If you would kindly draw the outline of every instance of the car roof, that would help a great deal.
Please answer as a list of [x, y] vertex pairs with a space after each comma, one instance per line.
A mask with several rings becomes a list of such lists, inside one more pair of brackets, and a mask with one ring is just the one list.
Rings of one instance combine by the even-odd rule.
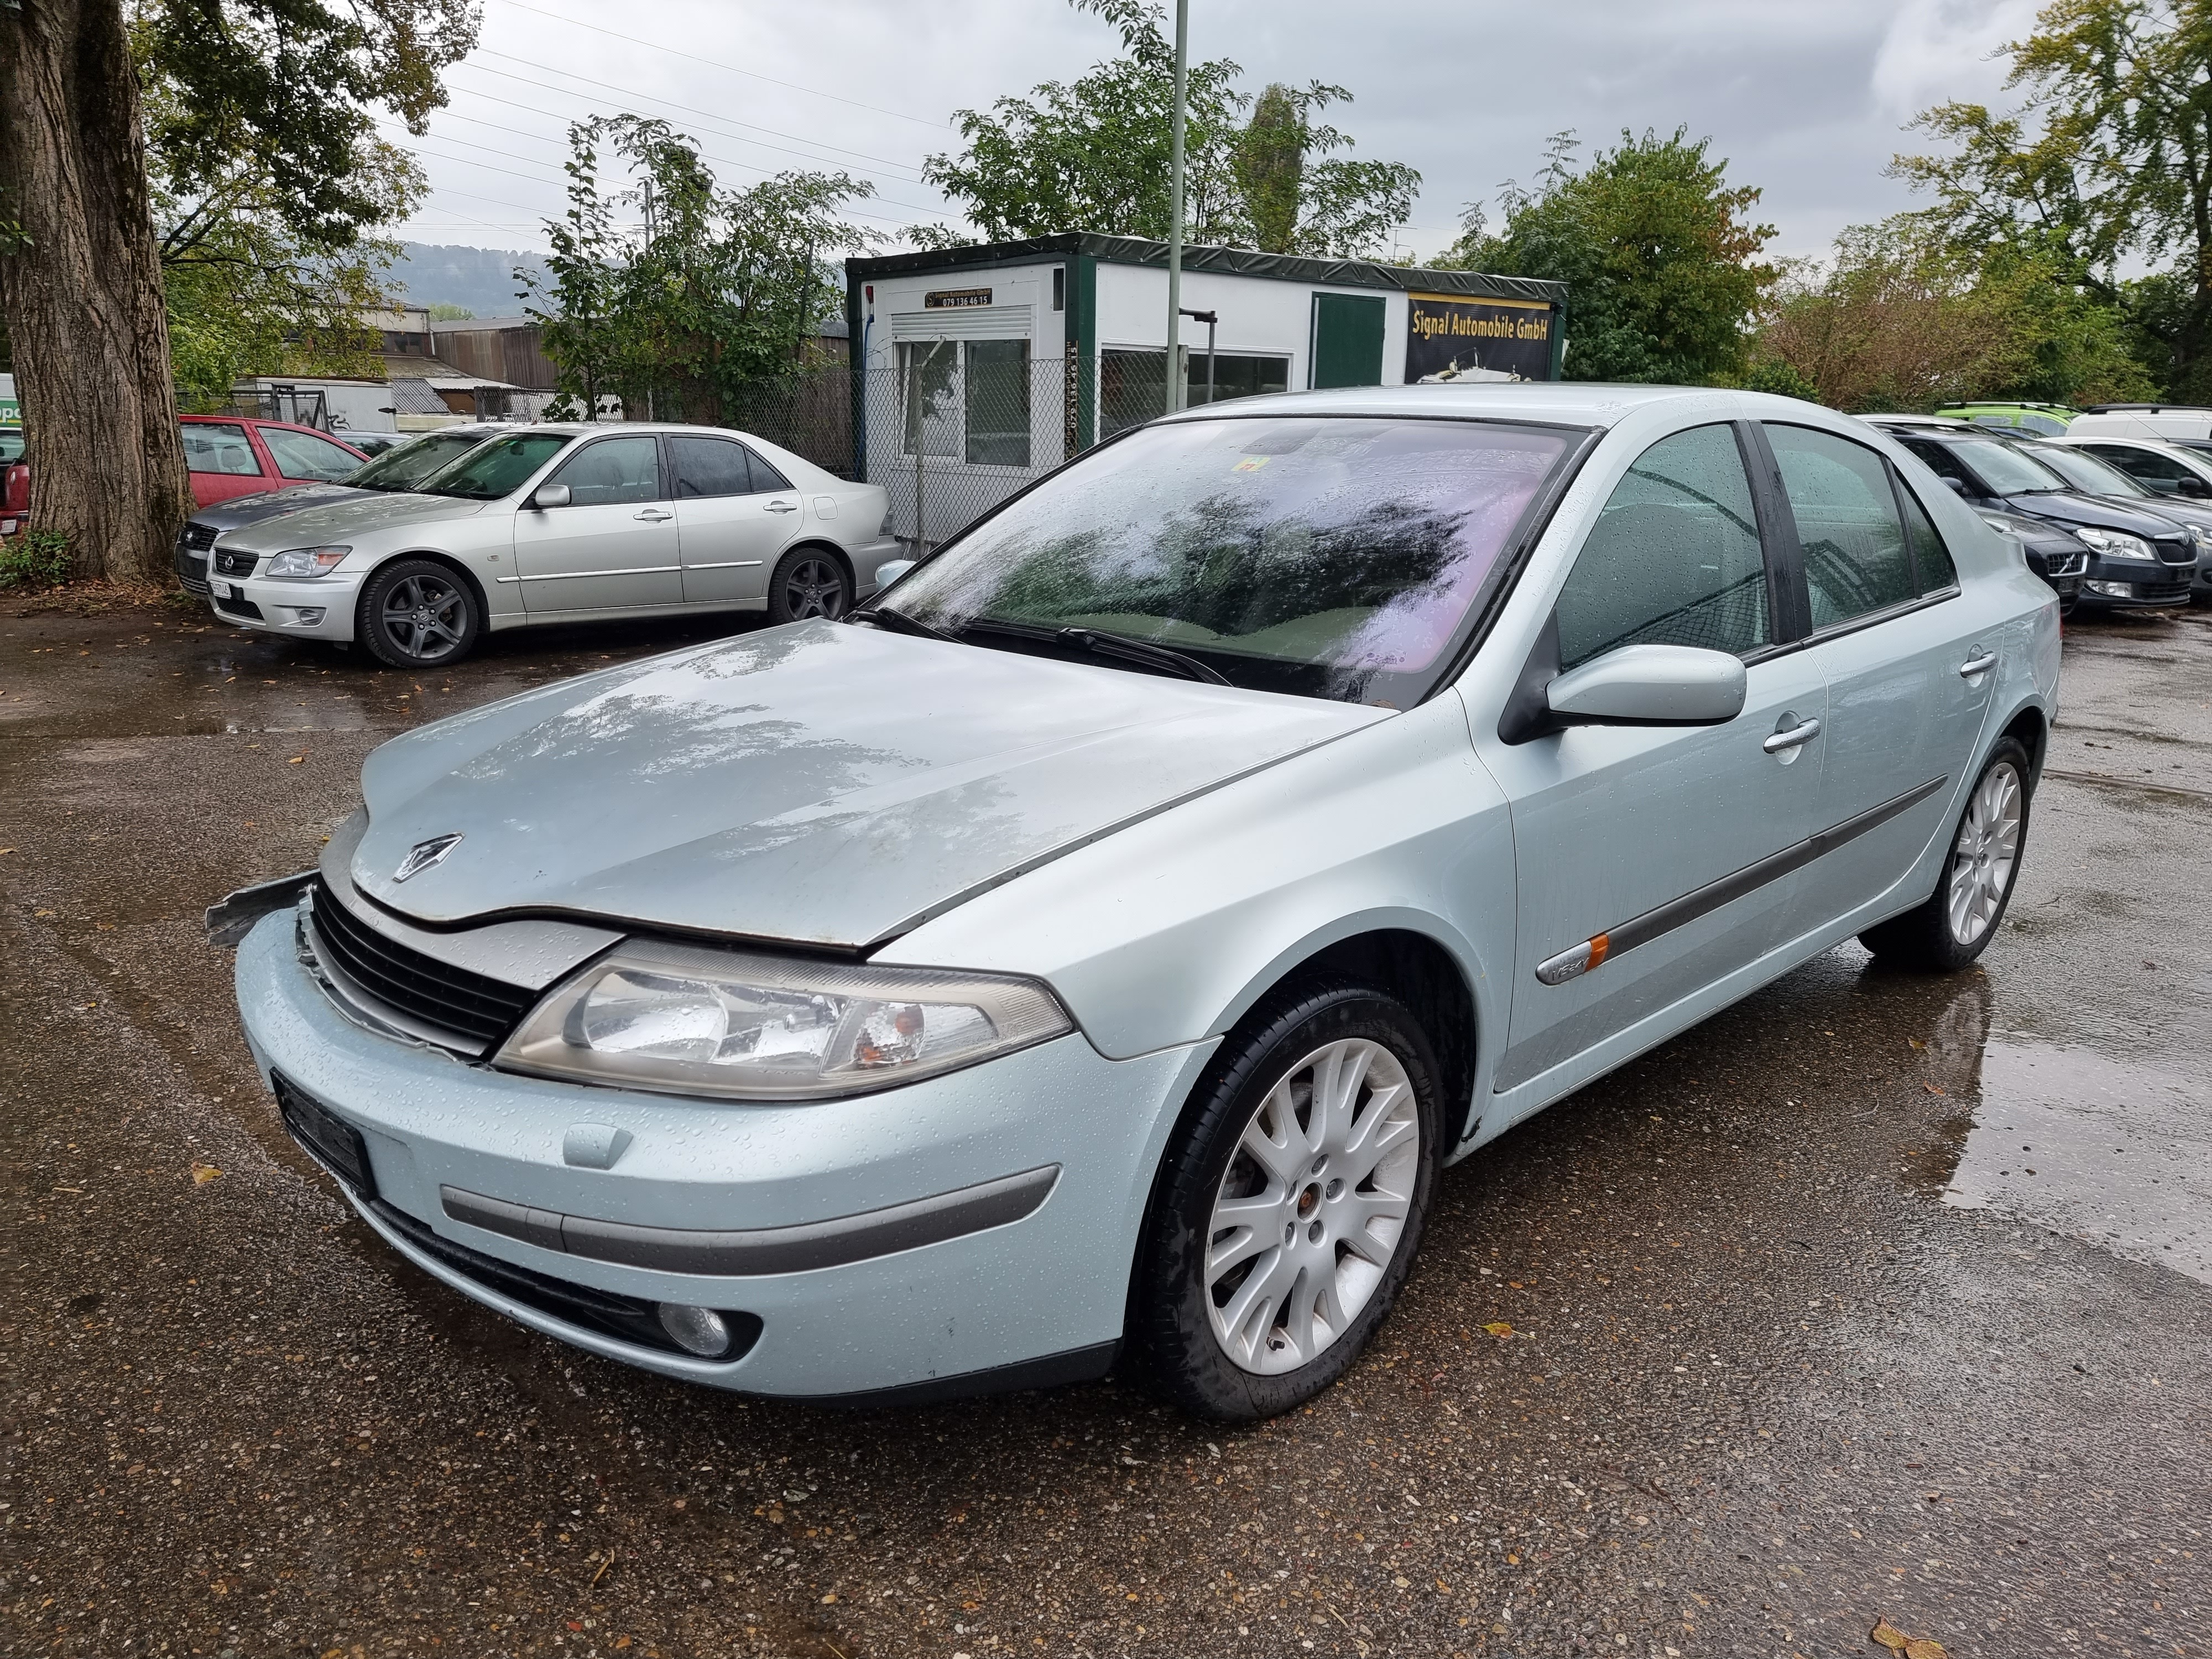
[[1753, 395], [1718, 388], [1539, 381], [1358, 387], [1273, 393], [1183, 410], [1170, 418], [1178, 421], [1311, 414], [1360, 415], [1401, 417], [1430, 415], [1610, 427], [1637, 410], [1672, 402]]

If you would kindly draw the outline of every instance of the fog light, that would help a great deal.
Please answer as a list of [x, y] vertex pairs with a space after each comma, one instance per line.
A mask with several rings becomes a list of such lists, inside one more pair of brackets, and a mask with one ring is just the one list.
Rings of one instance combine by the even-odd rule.
[[2083, 585], [2090, 592], [2105, 596], [2120, 598], [2130, 598], [2135, 596], [2136, 584], [2095, 580], [2087, 580]]
[[706, 1358], [721, 1358], [731, 1347], [731, 1334], [724, 1318], [714, 1310], [685, 1304], [660, 1304], [658, 1310], [660, 1322], [671, 1339], [690, 1353]]
[[326, 613], [326, 607], [297, 607], [291, 610], [296, 624], [307, 626], [314, 626], [321, 623]]

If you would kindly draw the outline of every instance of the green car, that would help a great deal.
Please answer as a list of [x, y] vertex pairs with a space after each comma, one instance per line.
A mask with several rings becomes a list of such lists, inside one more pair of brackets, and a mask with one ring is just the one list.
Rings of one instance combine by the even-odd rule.
[[1966, 420], [1974, 424], [2042, 435], [2054, 435], [2063, 433], [2081, 411], [2060, 404], [2029, 401], [1990, 401], [1965, 403], [1938, 409], [1937, 415]]

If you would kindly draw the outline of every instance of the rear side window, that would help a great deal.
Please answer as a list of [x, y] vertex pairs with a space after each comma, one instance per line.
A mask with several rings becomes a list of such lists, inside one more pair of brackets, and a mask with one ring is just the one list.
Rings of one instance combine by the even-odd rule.
[[757, 453], [748, 450], [754, 490], [761, 492], [791, 490], [794, 488], [783, 474]]
[[1911, 600], [1918, 592], [1887, 462], [1876, 453], [1847, 439], [1808, 428], [1770, 423], [1765, 429], [1777, 461], [1802, 545], [1813, 629], [1816, 631]]
[[1623, 646], [1650, 643], [1687, 645], [1743, 654], [1771, 641], [1765, 564], [1748, 481], [1734, 430], [1715, 424], [1669, 436], [1642, 453], [1608, 500], [1583, 545], [1556, 606], [1563, 670]]
[[551, 481], [567, 485], [571, 489], [571, 506], [641, 503], [662, 500], [657, 441], [649, 435], [603, 440], [589, 445], [564, 464]]
[[1920, 593], [1924, 594], [1957, 586], [1955, 565], [1931, 519], [1910, 490], [1900, 484], [1898, 493], [1901, 501]]
[[262, 469], [242, 424], [191, 422], [179, 428], [189, 471], [238, 476], [260, 476]]
[[732, 441], [680, 436], [668, 439], [674, 483], [673, 495], [678, 500], [742, 495], [754, 493], [757, 488], [751, 477], [747, 452]]
[[341, 445], [310, 433], [263, 427], [262, 436], [282, 476], [288, 478], [335, 482], [348, 478], [363, 465], [363, 462]]
[[2087, 452], [2154, 488], [2162, 485], [2179, 485], [2192, 479], [2197, 476], [2179, 460], [2154, 452], [2109, 445], [2083, 445]]

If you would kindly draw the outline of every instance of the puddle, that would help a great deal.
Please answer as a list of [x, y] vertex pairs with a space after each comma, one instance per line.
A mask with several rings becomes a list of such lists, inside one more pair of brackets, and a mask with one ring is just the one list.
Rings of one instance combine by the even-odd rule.
[[[1991, 1035], [1969, 1056], [1958, 1045], [1967, 1031], [1954, 1028], [1938, 1035], [1936, 1065], [1948, 1073], [1962, 1110], [1947, 1124], [1942, 1144], [1915, 1183], [1954, 1207], [1998, 1212], [2212, 1283], [2212, 1091], [2172, 1071], [2002, 1032]], [[1973, 1023], [1973, 1001], [1963, 998], [1962, 1026]]]

